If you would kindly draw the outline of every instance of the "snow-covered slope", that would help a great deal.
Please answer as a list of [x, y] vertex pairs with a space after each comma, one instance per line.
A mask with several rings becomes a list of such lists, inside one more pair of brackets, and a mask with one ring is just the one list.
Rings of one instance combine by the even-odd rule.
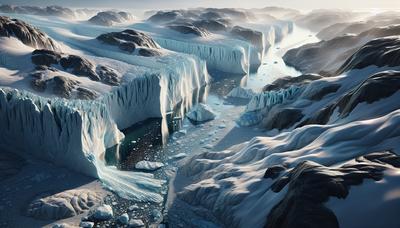
[[302, 72], [307, 73], [311, 73], [334, 74], [338, 69], [351, 55], [368, 42], [376, 38], [389, 36], [400, 35], [400, 25], [391, 25], [389, 26], [374, 28], [368, 30], [357, 35], [347, 35], [336, 37], [334, 39], [321, 41], [317, 43], [309, 44], [290, 50], [285, 54], [283, 58], [286, 64], [292, 66]]
[[[289, 197], [299, 204], [303, 197], [291, 193], [318, 183], [320, 187], [312, 188], [314, 192], [320, 190], [328, 196], [320, 201], [322, 206], [329, 198], [336, 203], [327, 205], [341, 215], [337, 218], [339, 224], [350, 221], [352, 213], [346, 215], [339, 212], [337, 208], [352, 207], [360, 216], [369, 214], [368, 208], [354, 208], [356, 204], [347, 203], [347, 199], [339, 201], [334, 197], [346, 198], [347, 194], [341, 196], [328, 190], [324, 190], [323, 183], [340, 174], [335, 172], [348, 172], [345, 177], [352, 178], [359, 171], [368, 172], [354, 161], [355, 158], [375, 152], [391, 150], [398, 154], [400, 150], [398, 125], [400, 120], [400, 113], [398, 109], [399, 87], [398, 72], [383, 71], [381, 76], [370, 76], [371, 80], [381, 80], [375, 83], [364, 81], [371, 73], [384, 70], [372, 67], [366, 69], [353, 71], [347, 74], [334, 78], [316, 80], [303, 88], [301, 93], [273, 106], [280, 110], [293, 109], [301, 110], [306, 119], [336, 99], [340, 99], [346, 90], [355, 95], [348, 100], [353, 108], [347, 116], [338, 115], [341, 110], [336, 108], [326, 124], [310, 124], [294, 129], [290, 126], [287, 132], [277, 133], [276, 129], [266, 133], [271, 137], [257, 137], [246, 143], [238, 145], [224, 151], [210, 151], [188, 158], [178, 172], [177, 179], [186, 180], [184, 185], [177, 189], [177, 197], [170, 212], [177, 208], [190, 210], [200, 217], [220, 225], [232, 227], [259, 227], [268, 226], [273, 227], [274, 221], [284, 221], [289, 223], [293, 220], [299, 224], [308, 221], [316, 222], [311, 215], [325, 212], [315, 208], [311, 214], [285, 204]], [[387, 194], [398, 189], [400, 179], [398, 163], [393, 163], [387, 161], [369, 164], [368, 167], [379, 166], [378, 170], [388, 170], [379, 174], [378, 182], [371, 181], [361, 185], [363, 179], [346, 182], [346, 189], [352, 196], [353, 184], [361, 191], [369, 191], [373, 194], [383, 191]], [[311, 161], [319, 164], [329, 175], [302, 185], [295, 185], [295, 178], [303, 178], [289, 173], [298, 171], [303, 161]], [[379, 198], [369, 199], [374, 206], [374, 210], [386, 210], [385, 206], [394, 206], [400, 199], [397, 195], [389, 200]], [[324, 96], [319, 100], [312, 101], [309, 96], [329, 85], [340, 85], [340, 89]], [[389, 212], [378, 218], [374, 218], [374, 224], [379, 224], [383, 226], [396, 224], [396, 217]], [[378, 185], [390, 180], [390, 185], [378, 191]], [[275, 121], [289, 121], [295, 116], [291, 115]], [[325, 219], [328, 224], [335, 224], [336, 218], [333, 214], [333, 220]], [[314, 200], [318, 193], [305, 193]], [[273, 126], [268, 121], [274, 121], [267, 117], [264, 126]], [[279, 213], [279, 210], [291, 210], [291, 213]], [[339, 167], [350, 167], [354, 165], [354, 169], [339, 169]], [[266, 110], [267, 115], [273, 112], [271, 107]], [[313, 206], [304, 201], [305, 207], [312, 208]], [[292, 175], [290, 181], [282, 176]], [[389, 93], [388, 86], [383, 81], [392, 85]], [[366, 178], [370, 178], [373, 172], [366, 174]], [[300, 220], [295, 216], [304, 213]], [[363, 227], [357, 223], [351, 223], [357, 227]], [[191, 221], [185, 220], [184, 224], [191, 224]], [[363, 94], [369, 94], [368, 98], [363, 97]], [[286, 216], [284, 220], [279, 220], [282, 216]], [[366, 86], [358, 87], [361, 83]], [[387, 92], [378, 92], [386, 89]], [[358, 89], [360, 92], [351, 92]], [[365, 88], [362, 92], [359, 88]]]

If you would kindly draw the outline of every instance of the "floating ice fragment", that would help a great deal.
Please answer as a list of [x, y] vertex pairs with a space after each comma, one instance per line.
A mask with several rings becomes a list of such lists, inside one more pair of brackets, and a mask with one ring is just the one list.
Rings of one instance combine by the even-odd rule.
[[160, 162], [143, 161], [139, 161], [141, 162], [136, 163], [135, 168], [138, 169], [152, 171], [156, 170], [164, 166], [164, 164]]

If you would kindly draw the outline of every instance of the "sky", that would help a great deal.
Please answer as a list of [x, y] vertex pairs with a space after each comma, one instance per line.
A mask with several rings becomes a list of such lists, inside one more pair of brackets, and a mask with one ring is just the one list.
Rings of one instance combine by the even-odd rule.
[[372, 8], [393, 9], [400, 9], [400, 0], [332, 0], [328, 1], [320, 0], [0, 0], [0, 3], [4, 4], [29, 5], [38, 5], [42, 6], [51, 5], [61, 5], [71, 7], [105, 8], [136, 9], [158, 9], [179, 8], [202, 7], [231, 7], [254, 8], [259, 8], [267, 6], [280, 6], [294, 8], [302, 10], [308, 10], [318, 8], [329, 8], [352, 9], [368, 9]]

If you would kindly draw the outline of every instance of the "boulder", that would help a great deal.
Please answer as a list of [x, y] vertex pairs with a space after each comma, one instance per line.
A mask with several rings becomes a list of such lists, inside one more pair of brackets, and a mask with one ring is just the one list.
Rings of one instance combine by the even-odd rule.
[[106, 204], [104, 204], [98, 207], [93, 210], [91, 215], [90, 218], [96, 221], [102, 221], [111, 220], [109, 219], [113, 218], [113, 210], [111, 206]]

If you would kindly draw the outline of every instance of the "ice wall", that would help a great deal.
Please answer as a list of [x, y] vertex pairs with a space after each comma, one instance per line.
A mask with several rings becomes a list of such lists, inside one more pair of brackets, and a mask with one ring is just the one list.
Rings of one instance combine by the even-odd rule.
[[0, 90], [0, 122], [2, 127], [0, 129], [0, 146], [8, 151], [15, 152], [25, 157], [34, 157], [46, 160], [54, 163], [88, 175], [97, 177], [96, 163], [99, 153], [101, 153], [107, 148], [119, 142], [123, 136], [111, 119], [107, 107], [103, 104], [96, 101], [92, 102], [82, 101], [70, 101], [56, 98], [52, 99], [48, 99], [42, 98], [30, 93], [4, 88]]
[[276, 91], [263, 92], [256, 95], [252, 97], [246, 108], [246, 112], [250, 112], [259, 111], [266, 108], [270, 107], [274, 105], [283, 103], [288, 100], [292, 99], [296, 96], [300, 94], [304, 89], [304, 87], [294, 86], [290, 86], [289, 88]]
[[250, 44], [242, 46], [238, 45], [230, 46], [219, 44], [214, 44], [211, 42], [208, 43], [190, 42], [181, 41], [167, 38], [155, 37], [154, 38], [161, 47], [171, 50], [195, 55], [202, 59], [206, 60], [208, 69], [212, 70], [216, 70], [228, 73], [241, 74], [245, 74], [249, 72], [250, 64]]

